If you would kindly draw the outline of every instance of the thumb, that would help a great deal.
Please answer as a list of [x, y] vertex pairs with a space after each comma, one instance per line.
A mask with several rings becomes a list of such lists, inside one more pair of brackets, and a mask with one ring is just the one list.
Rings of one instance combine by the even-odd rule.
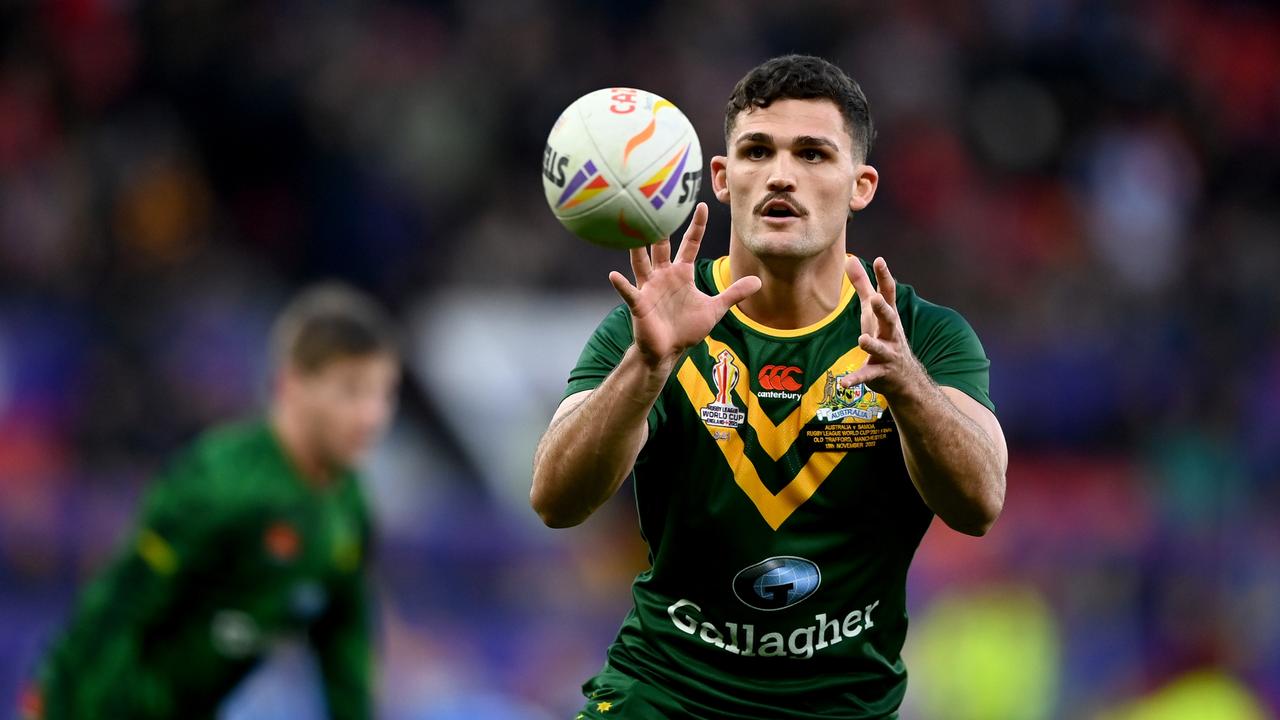
[[721, 313], [727, 312], [730, 308], [758, 291], [762, 285], [762, 281], [756, 276], [743, 276], [717, 295], [718, 307]]

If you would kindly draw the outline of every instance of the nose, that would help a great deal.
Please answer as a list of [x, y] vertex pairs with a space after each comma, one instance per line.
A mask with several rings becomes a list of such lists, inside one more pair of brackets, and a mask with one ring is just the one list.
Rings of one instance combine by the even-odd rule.
[[793, 161], [789, 153], [779, 152], [774, 155], [767, 181], [767, 189], [772, 192], [793, 192], [796, 188], [796, 177], [794, 171]]

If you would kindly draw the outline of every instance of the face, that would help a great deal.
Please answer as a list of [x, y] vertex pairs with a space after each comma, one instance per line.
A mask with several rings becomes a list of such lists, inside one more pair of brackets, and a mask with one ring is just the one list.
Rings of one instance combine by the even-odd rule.
[[293, 370], [285, 370], [283, 402], [293, 404], [314, 454], [328, 464], [341, 467], [351, 467], [367, 452], [388, 424], [394, 412], [400, 374], [399, 363], [389, 354], [374, 354], [366, 356], [340, 358], [329, 362], [314, 372], [304, 373]]
[[799, 100], [782, 98], [763, 108], [753, 107], [739, 114], [729, 139], [728, 156], [716, 156], [711, 162], [713, 188], [718, 199], [730, 205], [733, 236], [758, 257], [808, 258], [829, 250], [838, 243], [843, 253], [844, 231], [849, 212], [863, 209], [873, 197], [877, 180], [876, 169], [859, 161], [841, 114], [834, 102], [826, 99]]

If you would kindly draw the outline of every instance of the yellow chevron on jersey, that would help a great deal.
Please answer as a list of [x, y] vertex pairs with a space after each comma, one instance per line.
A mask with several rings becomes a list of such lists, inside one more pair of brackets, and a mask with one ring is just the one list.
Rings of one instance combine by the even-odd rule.
[[[747, 422], [755, 431], [761, 446], [775, 462], [781, 459], [798, 437], [804, 425], [814, 419], [827, 393], [827, 379], [824, 375], [810, 385], [796, 408], [776, 426], [760, 406], [759, 401], [748, 382], [739, 382], [733, 390], [746, 406]], [[829, 374], [836, 377], [861, 368], [868, 359], [867, 353], [856, 345], [830, 365]], [[753, 376], [732, 349], [722, 342], [709, 337], [705, 341], [710, 356], [715, 359], [727, 351], [741, 378], [749, 378]]]
[[[737, 431], [726, 431], [707, 425], [707, 429], [720, 448], [733, 473], [736, 482], [752, 502], [770, 527], [776, 531], [788, 517], [815, 493], [846, 453], [842, 452], [815, 452], [791, 481], [775, 495], [764, 484], [756, 467], [746, 455], [744, 442]], [[687, 357], [677, 373], [677, 380], [696, 409], [705, 406], [715, 401], [715, 395], [692, 361]]]

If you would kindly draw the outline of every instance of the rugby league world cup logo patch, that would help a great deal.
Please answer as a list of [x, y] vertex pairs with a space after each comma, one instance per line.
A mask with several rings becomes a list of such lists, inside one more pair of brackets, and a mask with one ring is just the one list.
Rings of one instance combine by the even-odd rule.
[[700, 409], [701, 418], [706, 425], [722, 427], [737, 427], [745, 421], [745, 412], [732, 404], [732, 393], [739, 380], [739, 371], [734, 363], [732, 354], [726, 349], [717, 356], [717, 362], [713, 367], [712, 378], [716, 388], [715, 400]]

